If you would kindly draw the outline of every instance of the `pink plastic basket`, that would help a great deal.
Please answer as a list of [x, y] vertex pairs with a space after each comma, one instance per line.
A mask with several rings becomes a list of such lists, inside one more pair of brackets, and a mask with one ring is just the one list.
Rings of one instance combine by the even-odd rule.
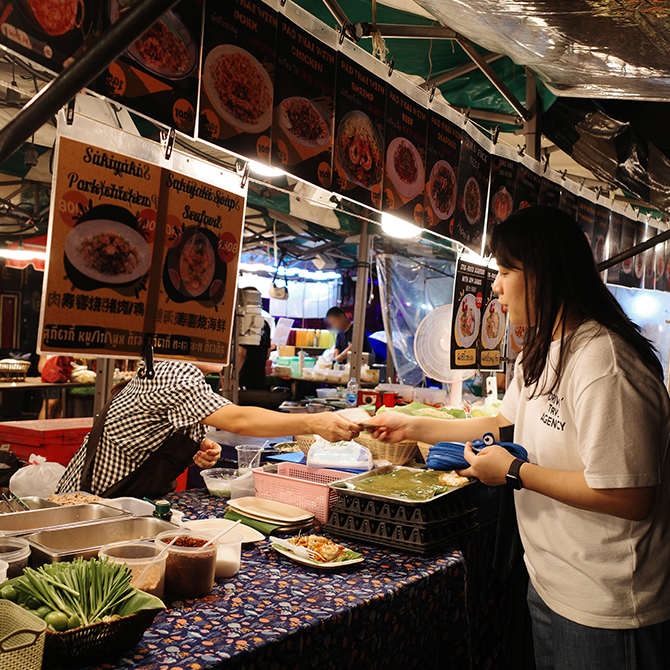
[[318, 521], [324, 523], [328, 520], [330, 506], [337, 502], [339, 496], [337, 492], [328, 487], [328, 483], [346, 478], [347, 474], [340, 471], [327, 469], [314, 469], [301, 464], [289, 463], [279, 463], [277, 474], [265, 472], [261, 468], [253, 470], [255, 483], [255, 490], [258, 497], [290, 504], [313, 513]]

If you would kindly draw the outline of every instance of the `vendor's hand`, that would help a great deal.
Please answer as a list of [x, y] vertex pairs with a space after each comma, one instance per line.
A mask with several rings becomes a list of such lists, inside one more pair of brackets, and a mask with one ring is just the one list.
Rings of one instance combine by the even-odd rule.
[[390, 443], [400, 442], [408, 438], [408, 430], [412, 418], [408, 415], [396, 412], [387, 412], [371, 418], [366, 424], [371, 424], [379, 427], [374, 430], [368, 427], [367, 430], [372, 433], [373, 438], [383, 442]]
[[310, 417], [311, 432], [322, 437], [329, 442], [348, 441], [358, 436], [362, 429], [355, 423], [347, 419], [336, 412], [324, 412]]
[[200, 450], [194, 455], [193, 460], [197, 466], [203, 469], [213, 468], [220, 459], [221, 451], [221, 446], [212, 440], [204, 439], [200, 445]]
[[506, 475], [514, 458], [507, 450], [500, 446], [496, 445], [483, 448], [479, 453], [475, 454], [472, 448], [472, 444], [467, 442], [464, 449], [464, 457], [471, 466], [466, 469], [456, 471], [458, 475], [466, 477], [474, 477], [478, 479], [487, 486], [499, 486], [506, 483]]

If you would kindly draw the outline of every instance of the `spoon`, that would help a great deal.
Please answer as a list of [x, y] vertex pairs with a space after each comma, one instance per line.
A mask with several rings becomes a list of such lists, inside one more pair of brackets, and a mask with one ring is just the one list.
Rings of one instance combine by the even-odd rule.
[[164, 557], [168, 550], [180, 537], [178, 532], [173, 539], [167, 544], [165, 548], [150, 561], [146, 566], [140, 575], [136, 582], [136, 589], [143, 583], [145, 577], [150, 567], [152, 566]]
[[212, 544], [218, 540], [226, 534], [234, 529], [238, 525], [241, 523], [241, 518], [234, 523], [226, 529], [222, 531], [214, 537], [207, 541], [203, 546], [204, 547], [210, 544]]

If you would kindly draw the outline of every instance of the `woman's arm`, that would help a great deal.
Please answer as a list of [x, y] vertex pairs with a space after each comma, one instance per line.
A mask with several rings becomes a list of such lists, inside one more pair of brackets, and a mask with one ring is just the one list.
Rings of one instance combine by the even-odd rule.
[[316, 434], [331, 442], [351, 439], [360, 433], [360, 427], [342, 416], [337, 412], [324, 412], [316, 414], [287, 414], [254, 407], [243, 407], [232, 404], [219, 408], [201, 422], [236, 434], [257, 437], [272, 437], [288, 435]]
[[399, 442], [403, 440], [411, 440], [433, 444], [443, 441], [465, 442], [470, 440], [479, 439], [487, 432], [493, 433], [496, 439], [499, 440], [499, 429], [512, 424], [501, 415], [494, 417], [483, 417], [465, 420], [449, 420], [434, 418], [415, 417], [395, 412], [386, 412], [370, 419], [367, 423], [379, 426], [377, 430], [373, 431], [373, 438], [386, 442]]
[[[519, 475], [524, 488], [541, 494], [568, 505], [581, 509], [606, 514], [625, 519], [638, 521], [646, 518], [652, 511], [656, 494], [656, 487], [609, 489], [593, 489], [588, 486], [583, 472], [572, 472], [555, 470], [524, 462], [520, 469]], [[514, 458], [503, 448], [499, 446], [487, 447], [476, 455], [468, 443], [463, 454], [472, 467], [458, 472], [459, 475], [475, 477], [489, 486], [497, 486], [505, 483], [505, 476]]]

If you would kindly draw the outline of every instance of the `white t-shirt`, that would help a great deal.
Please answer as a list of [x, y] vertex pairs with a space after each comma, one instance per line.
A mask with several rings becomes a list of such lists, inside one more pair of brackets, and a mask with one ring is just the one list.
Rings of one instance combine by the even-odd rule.
[[[588, 485], [593, 489], [659, 486], [653, 513], [644, 521], [630, 521], [605, 514], [577, 509], [530, 490], [516, 491], [517, 516], [530, 579], [544, 601], [556, 614], [589, 627], [628, 629], [670, 620], [670, 461], [667, 450], [670, 427], [670, 402], [665, 387], [621, 338], [592, 321], [579, 327], [568, 351], [560, 384], [554, 393], [533, 398], [523, 382], [522, 361], [518, 361], [514, 379], [500, 407], [501, 414], [515, 425], [515, 442], [527, 448], [530, 462], [557, 471], [583, 471]], [[549, 358], [555, 364], [558, 359], [560, 341], [552, 343]]]

